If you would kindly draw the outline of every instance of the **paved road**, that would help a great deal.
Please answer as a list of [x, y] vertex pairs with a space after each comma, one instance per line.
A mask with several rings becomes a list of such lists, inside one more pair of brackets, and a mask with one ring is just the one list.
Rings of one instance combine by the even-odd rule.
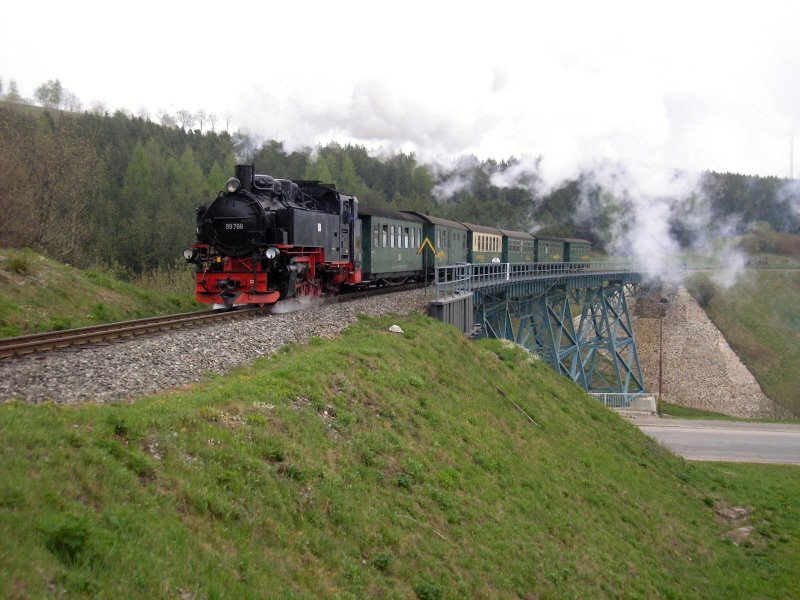
[[642, 431], [661, 442], [675, 453], [692, 460], [771, 463], [784, 464], [800, 464], [800, 425], [790, 424], [756, 423], [647, 417], [631, 419]]

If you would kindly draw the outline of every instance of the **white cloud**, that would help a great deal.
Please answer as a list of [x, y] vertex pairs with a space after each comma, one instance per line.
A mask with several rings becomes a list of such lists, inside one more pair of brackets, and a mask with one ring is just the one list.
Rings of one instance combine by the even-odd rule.
[[551, 3], [419, 1], [382, 5], [364, 1], [232, 2], [224, 7], [215, 2], [141, 2], [112, 10], [106, 2], [31, 0], [6, 6], [0, 26], [0, 77], [16, 79], [27, 96], [40, 82], [57, 77], [86, 103], [102, 98], [110, 108], [199, 109], [220, 113], [233, 109], [235, 123], [261, 135], [280, 137], [293, 147], [336, 139], [417, 152], [431, 158], [471, 152], [479, 156], [543, 155], [543, 167], [556, 175], [590, 159], [643, 160], [662, 165], [784, 175], [788, 172], [788, 132], [800, 129], [800, 3], [771, 1], [748, 5], [714, 2], [575, 2]]

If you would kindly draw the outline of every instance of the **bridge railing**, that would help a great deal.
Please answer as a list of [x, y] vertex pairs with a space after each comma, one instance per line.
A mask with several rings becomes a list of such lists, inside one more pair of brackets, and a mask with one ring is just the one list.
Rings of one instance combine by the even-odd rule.
[[607, 273], [639, 271], [640, 267], [628, 260], [617, 260], [615, 261], [564, 263], [503, 263], [481, 264], [462, 264], [437, 267], [435, 273], [436, 299], [441, 300], [465, 292], [470, 292], [477, 288], [504, 283], [526, 281], [564, 276], [583, 275], [590, 273]]
[[[637, 401], [641, 401], [653, 398], [652, 394], [646, 392], [628, 393], [606, 393], [590, 392], [590, 395], [602, 403], [608, 408], [625, 409], [629, 409], [636, 407]], [[653, 399], [653, 410], [655, 407], [655, 402]]]

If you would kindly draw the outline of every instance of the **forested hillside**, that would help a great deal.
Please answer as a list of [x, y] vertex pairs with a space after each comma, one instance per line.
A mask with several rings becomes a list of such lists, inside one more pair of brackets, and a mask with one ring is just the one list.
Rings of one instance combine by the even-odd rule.
[[173, 262], [181, 248], [192, 241], [194, 207], [221, 188], [235, 161], [229, 134], [200, 134], [160, 126], [145, 120], [118, 113], [112, 117], [56, 111], [6, 105], [0, 107], [0, 206], [4, 217], [4, 226], [0, 232], [0, 247], [29, 247], [61, 260], [83, 265], [101, 263], [120, 266], [124, 270], [139, 271]]
[[[290, 151], [275, 139], [262, 142], [247, 133], [209, 130], [191, 129], [199, 121], [182, 114], [152, 122], [146, 114], [137, 117], [124, 112], [72, 112], [0, 100], [0, 206], [4, 224], [0, 231], [0, 247], [28, 247], [54, 258], [81, 266], [107, 266], [124, 275], [175, 264], [181, 250], [194, 240], [195, 207], [212, 201], [238, 162], [255, 163], [256, 169], [279, 177], [334, 182], [338, 188], [357, 195], [364, 206], [428, 211], [444, 217], [506, 228], [588, 238], [600, 248], [631, 203], [631, 191], [611, 189], [587, 174], [550, 189], [540, 181], [535, 165], [522, 165], [515, 157], [500, 161], [463, 157], [448, 168], [421, 163], [414, 154], [377, 155], [363, 146], [334, 144]], [[800, 189], [796, 181], [731, 174], [705, 173], [697, 195], [705, 199], [699, 211], [711, 212], [707, 227], [722, 219], [733, 222], [740, 234], [748, 230], [755, 221], [762, 221], [778, 232], [799, 232]], [[698, 231], [684, 228], [693, 217], [691, 201], [682, 212], [672, 211], [669, 227], [676, 238], [687, 244]]]

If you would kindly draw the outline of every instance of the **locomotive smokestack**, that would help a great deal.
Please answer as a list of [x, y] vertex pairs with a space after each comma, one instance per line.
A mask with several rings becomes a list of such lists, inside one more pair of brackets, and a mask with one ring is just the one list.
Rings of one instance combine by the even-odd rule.
[[240, 181], [242, 189], [248, 192], [251, 192], [253, 187], [254, 165], [236, 165], [235, 170], [235, 177]]

